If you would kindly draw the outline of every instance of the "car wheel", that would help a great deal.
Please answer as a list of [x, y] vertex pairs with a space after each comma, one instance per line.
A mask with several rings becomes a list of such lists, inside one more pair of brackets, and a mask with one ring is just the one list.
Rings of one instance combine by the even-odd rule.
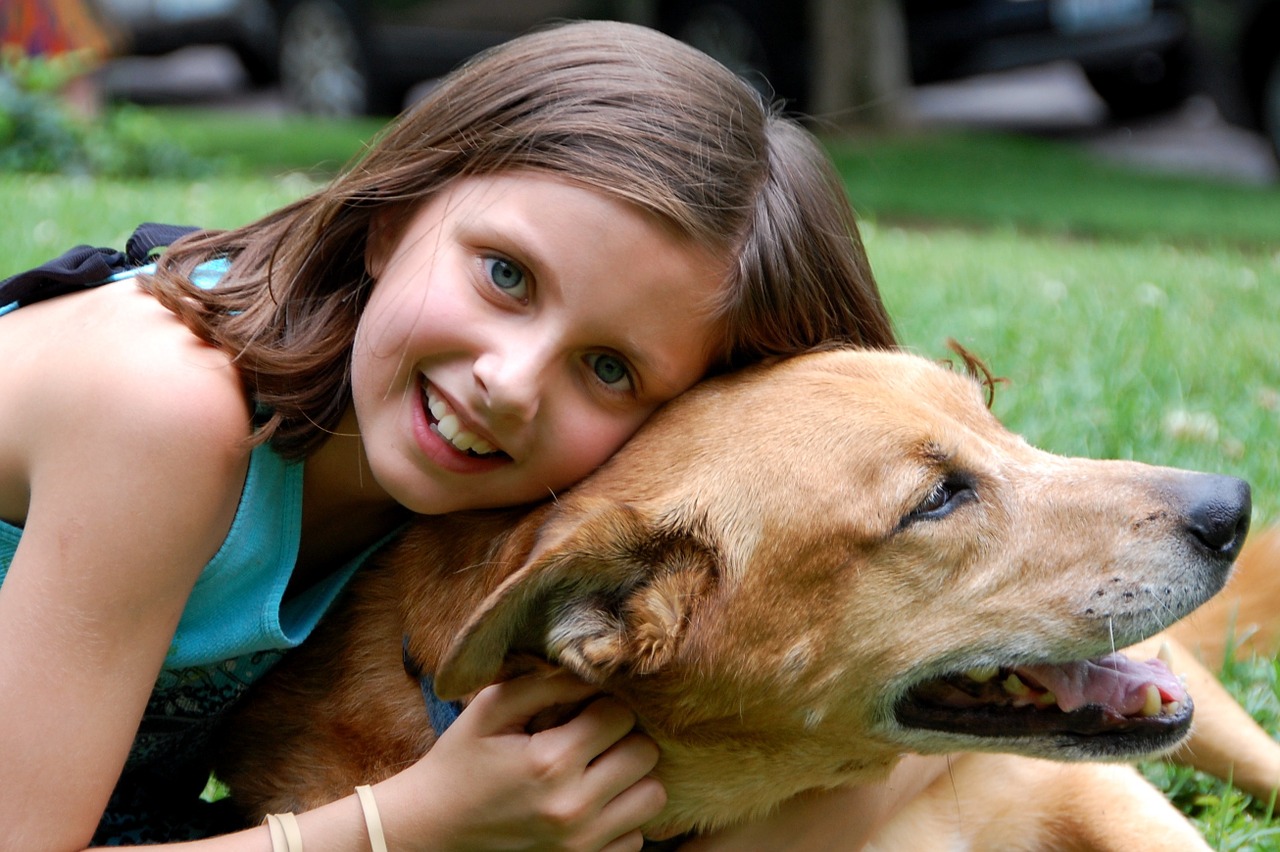
[[1185, 101], [1191, 90], [1189, 79], [1189, 59], [1185, 50], [1177, 49], [1165, 53], [1145, 52], [1124, 65], [1086, 68], [1085, 73], [1091, 86], [1107, 106], [1113, 120], [1124, 120], [1155, 115], [1170, 111]]
[[665, 32], [713, 57], [748, 81], [769, 100], [784, 98], [792, 109], [804, 110], [808, 91], [808, 78], [803, 53], [803, 17], [795, 6], [789, 14], [769, 3], [696, 0], [693, 2], [675, 2], [663, 4], [659, 16], [659, 27]]
[[281, 19], [279, 41], [279, 75], [286, 100], [304, 112], [324, 115], [347, 116], [365, 114], [375, 111], [377, 84], [372, 71], [373, 63], [357, 22], [348, 10], [332, 0], [297, 0], [288, 5]]

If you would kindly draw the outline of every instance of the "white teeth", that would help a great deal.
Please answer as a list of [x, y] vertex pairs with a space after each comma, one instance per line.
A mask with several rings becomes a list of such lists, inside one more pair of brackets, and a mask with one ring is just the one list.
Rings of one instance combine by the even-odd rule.
[[1168, 667], [1171, 669], [1174, 663], [1170, 647], [1167, 642], [1162, 642], [1156, 657]]
[[455, 447], [464, 452], [469, 450], [476, 455], [486, 455], [495, 452], [495, 447], [475, 433], [463, 428], [459, 419], [445, 400], [433, 393], [431, 386], [427, 384], [426, 397], [428, 410], [436, 420], [435, 430]]
[[456, 416], [452, 414], [446, 414], [445, 416], [439, 417], [437, 427], [441, 435], [453, 443], [460, 430], [459, 422]]

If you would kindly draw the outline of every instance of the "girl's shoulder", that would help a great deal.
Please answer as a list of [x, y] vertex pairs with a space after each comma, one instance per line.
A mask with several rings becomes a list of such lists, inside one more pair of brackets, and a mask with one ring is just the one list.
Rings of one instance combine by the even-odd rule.
[[128, 279], [34, 304], [0, 317], [0, 492], [0, 517], [5, 517], [5, 500], [28, 482], [36, 463], [74, 448], [79, 455], [86, 444], [119, 463], [189, 459], [190, 463], [224, 466], [248, 452], [243, 443], [249, 433], [250, 411], [240, 379], [229, 355], [199, 340], [181, 321]]

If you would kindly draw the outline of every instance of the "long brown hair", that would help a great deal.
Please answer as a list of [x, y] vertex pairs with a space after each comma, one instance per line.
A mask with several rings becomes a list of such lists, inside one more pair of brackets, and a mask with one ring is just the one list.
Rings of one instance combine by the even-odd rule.
[[[877, 348], [896, 344], [840, 182], [816, 140], [796, 123], [772, 111], [753, 89], [708, 56], [650, 29], [614, 22], [581, 22], [534, 32], [481, 54], [444, 79], [422, 101], [384, 131], [367, 152], [325, 188], [235, 231], [198, 233], [179, 242], [163, 256], [147, 287], [201, 337], [234, 356], [249, 395], [269, 416], [255, 435], [288, 456], [302, 456], [323, 441], [350, 404], [350, 358], [355, 329], [373, 283], [366, 271], [365, 251], [371, 228], [387, 218], [403, 223], [418, 206], [457, 178], [519, 169], [549, 172], [628, 201], [658, 217], [678, 235], [731, 260], [717, 313], [726, 333], [712, 369], [724, 371], [770, 356], [787, 355], [833, 340]], [[202, 292], [187, 282], [197, 264], [219, 255], [233, 262], [217, 288]]]

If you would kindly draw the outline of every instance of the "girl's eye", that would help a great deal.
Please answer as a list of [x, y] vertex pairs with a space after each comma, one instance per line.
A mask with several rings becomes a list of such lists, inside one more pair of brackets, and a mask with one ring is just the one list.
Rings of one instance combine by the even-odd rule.
[[[605, 384], [615, 389], [630, 389], [630, 373], [624, 361], [616, 356], [600, 353], [587, 356], [587, 362], [597, 378]], [[625, 387], [618, 387], [619, 383], [625, 383]]]
[[515, 264], [502, 258], [490, 257], [483, 260], [486, 273], [493, 284], [503, 291], [517, 298], [524, 298], [526, 288], [524, 272]]

